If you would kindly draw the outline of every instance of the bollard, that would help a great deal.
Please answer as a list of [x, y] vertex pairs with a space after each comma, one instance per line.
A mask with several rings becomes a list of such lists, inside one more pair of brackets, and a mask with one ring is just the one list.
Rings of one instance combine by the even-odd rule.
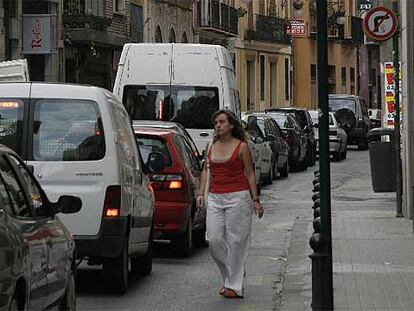
[[321, 231], [321, 221], [320, 217], [318, 217], [314, 219], [313, 224], [314, 231], [317, 233], [320, 233]]
[[315, 200], [312, 208], [314, 209], [320, 207], [320, 199], [316, 199], [318, 200]]
[[318, 207], [314, 209], [314, 218], [320, 217], [320, 207]]
[[320, 183], [316, 183], [314, 186], [313, 192], [316, 192], [314, 193], [319, 192], [320, 192]]
[[317, 192], [313, 194], [312, 199], [314, 202], [319, 199], [320, 199], [320, 194], [321, 193]]

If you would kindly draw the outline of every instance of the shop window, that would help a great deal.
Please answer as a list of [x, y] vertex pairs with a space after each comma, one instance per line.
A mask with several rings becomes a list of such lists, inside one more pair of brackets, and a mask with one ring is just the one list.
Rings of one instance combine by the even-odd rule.
[[125, 6], [125, 0], [114, 0], [113, 3], [113, 11], [120, 14], [124, 14]]

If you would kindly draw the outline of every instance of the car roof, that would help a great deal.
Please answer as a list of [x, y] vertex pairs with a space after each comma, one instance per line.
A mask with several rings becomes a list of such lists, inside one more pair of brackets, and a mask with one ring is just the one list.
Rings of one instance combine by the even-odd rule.
[[361, 98], [360, 96], [349, 94], [329, 94], [329, 98]]
[[156, 136], [169, 136], [173, 134], [174, 134], [174, 132], [170, 130], [164, 129], [155, 128], [147, 127], [137, 127], [133, 126], [135, 134], [140, 134]]
[[266, 108], [265, 111], [293, 111], [307, 111], [307, 109], [302, 107], [294, 107], [290, 106], [292, 107], [276, 107]]

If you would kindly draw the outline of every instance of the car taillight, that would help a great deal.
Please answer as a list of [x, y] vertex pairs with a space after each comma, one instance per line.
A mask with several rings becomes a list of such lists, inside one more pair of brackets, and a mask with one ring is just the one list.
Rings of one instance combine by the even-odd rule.
[[152, 184], [153, 183], [154, 190], [159, 190], [166, 189], [175, 190], [182, 189], [183, 187], [183, 179], [182, 175], [166, 175], [156, 174], [151, 177]]
[[120, 216], [121, 196], [121, 187], [119, 186], [109, 186], [106, 191], [104, 203], [104, 216], [107, 217], [118, 217]]

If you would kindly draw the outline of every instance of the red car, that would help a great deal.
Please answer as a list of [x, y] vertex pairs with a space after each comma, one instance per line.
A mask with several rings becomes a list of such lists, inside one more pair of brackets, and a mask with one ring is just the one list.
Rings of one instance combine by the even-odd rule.
[[134, 129], [137, 139], [138, 146], [144, 163], [146, 163], [148, 156], [151, 152], [158, 152], [163, 155], [165, 168], [158, 174], [149, 174], [155, 194], [155, 224], [154, 239], [169, 239], [181, 255], [189, 256], [193, 245], [203, 246], [206, 245], [205, 236], [205, 222], [206, 214], [205, 209], [197, 209], [195, 201], [196, 195], [199, 188], [199, 184], [201, 173], [201, 167], [199, 159], [192, 151], [190, 144], [184, 136], [173, 129], [160, 128], [147, 126], [134, 125]]

